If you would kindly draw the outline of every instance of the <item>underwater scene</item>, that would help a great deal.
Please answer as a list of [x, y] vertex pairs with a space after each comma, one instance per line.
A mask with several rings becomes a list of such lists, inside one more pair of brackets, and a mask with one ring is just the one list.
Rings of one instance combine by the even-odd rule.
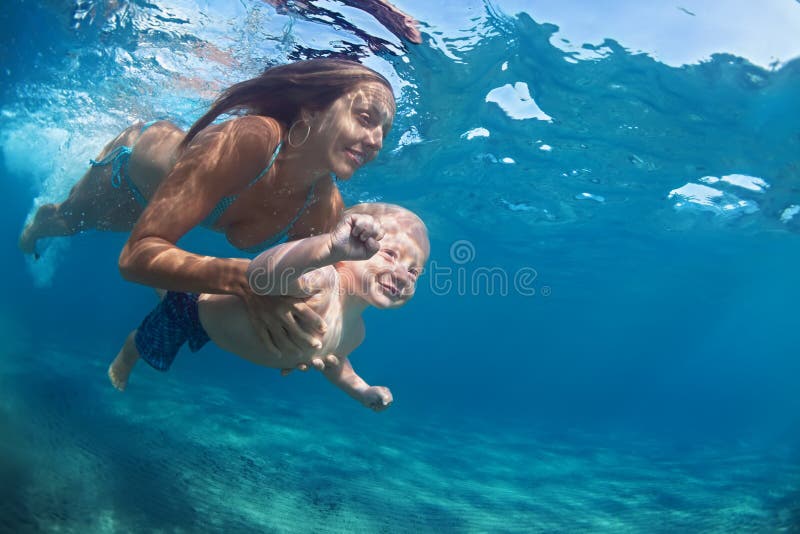
[[[0, 303], [0, 532], [518, 532], [523, 533], [800, 532], [800, 38], [800, 1], [685, 0], [681, 2], [494, 0], [268, 0], [7, 0], [0, 15], [0, 186], [9, 204], [0, 212], [6, 293]], [[37, 240], [35, 254], [19, 240], [42, 206], [63, 202], [109, 141], [133, 124], [167, 120], [186, 131], [225, 89], [277, 65], [329, 57], [353, 59], [386, 77], [397, 107], [371, 162], [349, 153], [359, 171], [335, 182], [346, 206], [375, 202], [401, 205], [424, 221], [431, 247], [409, 302], [398, 309], [367, 308], [363, 314], [366, 336], [348, 358], [365, 382], [391, 389], [391, 401], [372, 411], [335, 387], [316, 369], [288, 373], [255, 365], [210, 342], [195, 353], [184, 347], [167, 373], [139, 363], [122, 393], [109, 382], [108, 368], [131, 332], [159, 304], [158, 283], [132, 283], [118, 265], [131, 228], [77, 228]], [[198, 227], [180, 236], [179, 248], [208, 258], [254, 258], [220, 233]], [[174, 214], [183, 208], [177, 201], [159, 209]], [[115, 208], [104, 196], [94, 205]]]

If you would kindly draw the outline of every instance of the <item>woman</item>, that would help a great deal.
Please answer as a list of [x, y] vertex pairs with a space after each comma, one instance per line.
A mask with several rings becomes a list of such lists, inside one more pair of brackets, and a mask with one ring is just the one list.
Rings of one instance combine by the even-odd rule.
[[[165, 121], [131, 127], [112, 140], [62, 204], [42, 206], [19, 240], [23, 251], [34, 252], [37, 239], [92, 229], [124, 231], [134, 227], [118, 261], [123, 278], [164, 290], [237, 295], [244, 300], [254, 325], [269, 349], [290, 354], [318, 342], [316, 336], [325, 329], [320, 318], [301, 302], [286, 302], [284, 306], [268, 305], [250, 290], [246, 274], [249, 260], [217, 258], [193, 254], [175, 245], [181, 237], [198, 224], [224, 233], [230, 243], [241, 250], [256, 252], [283, 241], [330, 231], [340, 217], [344, 205], [330, 174], [346, 179], [377, 155], [394, 118], [395, 104], [390, 84], [383, 76], [356, 62], [334, 59], [314, 59], [267, 69], [261, 76], [235, 85], [225, 91], [210, 108], [185, 134], [177, 126]], [[239, 112], [245, 115], [216, 124], [211, 123], [222, 114]]]

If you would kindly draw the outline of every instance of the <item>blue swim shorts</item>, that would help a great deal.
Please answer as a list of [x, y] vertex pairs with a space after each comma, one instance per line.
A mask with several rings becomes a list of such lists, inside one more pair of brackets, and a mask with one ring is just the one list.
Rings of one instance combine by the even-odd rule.
[[166, 371], [171, 365], [182, 345], [187, 343], [192, 352], [197, 352], [210, 340], [200, 322], [198, 311], [198, 295], [191, 293], [173, 292], [169, 291], [164, 297], [157, 307], [145, 318], [137, 330], [134, 340], [137, 349], [142, 359], [157, 370]]

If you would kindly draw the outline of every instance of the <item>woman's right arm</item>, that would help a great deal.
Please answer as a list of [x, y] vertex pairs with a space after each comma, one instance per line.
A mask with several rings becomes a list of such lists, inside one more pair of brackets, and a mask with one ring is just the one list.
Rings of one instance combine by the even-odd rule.
[[208, 131], [201, 132], [184, 151], [173, 169], [156, 191], [135, 226], [120, 256], [119, 263], [120, 272], [125, 279], [150, 286], [171, 290], [201, 293], [231, 294], [243, 297], [250, 292], [246, 273], [249, 263], [247, 259], [210, 257], [187, 252], [176, 245], [179, 239], [206, 218], [221, 198], [241, 189], [266, 166], [268, 159], [279, 139], [279, 130], [276, 122], [262, 117], [248, 116], [230, 121]]
[[315, 346], [325, 329], [324, 320], [301, 300], [278, 297], [261, 297], [251, 291], [247, 277], [248, 259], [211, 257], [191, 253], [176, 246], [178, 240], [207, 216], [221, 198], [240, 190], [265, 167], [280, 137], [280, 129], [275, 121], [261, 117], [245, 116], [200, 133], [180, 157], [173, 170], [160, 185], [132, 231], [119, 259], [120, 272], [125, 279], [154, 287], [176, 291], [236, 295], [244, 301], [253, 325], [265, 344], [272, 352], [291, 355], [306, 347]]

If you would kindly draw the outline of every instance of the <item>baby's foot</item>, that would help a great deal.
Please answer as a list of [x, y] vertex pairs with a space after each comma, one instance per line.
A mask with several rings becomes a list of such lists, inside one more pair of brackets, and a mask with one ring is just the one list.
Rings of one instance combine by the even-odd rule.
[[135, 333], [132, 333], [127, 339], [125, 344], [109, 367], [108, 372], [108, 376], [113, 386], [120, 391], [125, 391], [129, 377], [133, 369], [139, 358], [139, 354], [135, 347], [133, 340]]

